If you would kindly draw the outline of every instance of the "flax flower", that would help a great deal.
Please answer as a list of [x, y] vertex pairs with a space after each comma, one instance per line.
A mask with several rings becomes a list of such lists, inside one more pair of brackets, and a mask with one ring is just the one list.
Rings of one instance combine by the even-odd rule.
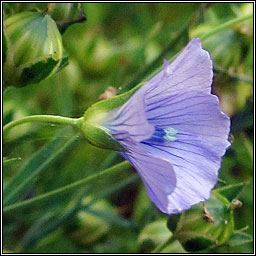
[[221, 111], [218, 99], [215, 95], [211, 94], [211, 86], [213, 78], [213, 65], [209, 53], [202, 49], [200, 39], [194, 38], [190, 42], [176, 59], [170, 64], [164, 60], [164, 69], [144, 85], [122, 106], [113, 110], [106, 116], [101, 124], [127, 151], [119, 153], [134, 166], [145, 184], [149, 197], [162, 212], [169, 214], [179, 213], [202, 201], [208, 200], [212, 189], [216, 185], [222, 157], [229, 146], [228, 138], [230, 127], [230, 118]]

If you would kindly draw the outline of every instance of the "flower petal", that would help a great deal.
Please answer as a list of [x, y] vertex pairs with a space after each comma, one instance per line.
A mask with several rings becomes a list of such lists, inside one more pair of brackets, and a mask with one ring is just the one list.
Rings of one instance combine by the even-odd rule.
[[211, 190], [217, 182], [218, 178], [218, 170], [220, 169], [221, 161], [221, 157], [219, 153], [211, 149], [211, 146], [208, 142], [201, 139], [195, 135], [191, 136], [191, 134], [178, 135], [178, 139], [176, 141], [168, 142], [169, 141], [163, 142], [150, 139], [141, 143], [141, 144], [146, 151], [155, 156], [167, 160], [172, 164], [176, 178], [176, 185], [174, 190], [168, 197], [168, 201], [169, 203], [167, 208], [169, 214], [175, 214], [188, 209], [192, 206], [198, 203], [209, 199]]
[[166, 61], [164, 63], [164, 69], [159, 74], [154, 77], [146, 84], [143, 86], [147, 87], [147, 92], [146, 103], [149, 104], [154, 101], [159, 97], [167, 97], [170, 95], [178, 93], [185, 90], [196, 90], [204, 92], [209, 94], [211, 91], [211, 87], [213, 75], [213, 67], [212, 62], [210, 56], [208, 52], [202, 49], [201, 42], [199, 38], [193, 38], [190, 42], [185, 48], [171, 64]]
[[148, 120], [157, 128], [165, 128], [170, 127], [175, 129], [178, 131], [177, 138], [183, 134], [188, 134], [191, 136], [197, 136], [209, 142], [209, 145], [213, 151], [219, 152], [220, 156], [224, 155], [226, 148], [231, 144], [227, 141], [230, 127], [230, 119], [220, 110], [218, 98], [214, 95], [210, 95], [199, 91], [190, 91], [181, 93], [165, 98], [164, 96], [160, 99], [147, 106], [147, 112]]
[[153, 133], [155, 129], [153, 125], [148, 122], [145, 109], [144, 94], [144, 89], [140, 88], [125, 104], [109, 113], [108, 114], [102, 125], [110, 129], [111, 133], [117, 131], [124, 130], [129, 133], [133, 140], [138, 142], [150, 138]]
[[112, 135], [129, 151], [124, 153], [120, 153], [123, 157], [129, 161], [136, 169], [138, 173], [142, 179], [146, 187], [147, 192], [150, 198], [163, 213], [169, 213], [168, 209], [169, 201], [169, 197], [173, 192], [175, 188], [176, 184], [176, 178], [171, 163], [162, 159], [147, 153], [141, 146], [140, 144], [133, 140], [131, 138], [128, 133], [123, 131], [119, 131]]

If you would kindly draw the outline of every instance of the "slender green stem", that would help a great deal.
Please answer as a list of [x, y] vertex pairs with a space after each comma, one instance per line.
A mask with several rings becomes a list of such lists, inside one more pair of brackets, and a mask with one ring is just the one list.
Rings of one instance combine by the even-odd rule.
[[221, 31], [230, 27], [234, 25], [238, 24], [242, 22], [250, 19], [253, 18], [253, 14], [248, 14], [250, 15], [247, 15], [233, 19], [225, 23], [218, 26], [214, 29], [209, 32], [208, 32], [204, 34], [200, 37], [202, 41]]
[[176, 240], [176, 239], [172, 234], [167, 240], [157, 246], [151, 253], [159, 253], [167, 246]]
[[80, 126], [83, 119], [83, 117], [79, 118], [72, 118], [59, 116], [47, 115], [35, 115], [31, 116], [28, 116], [18, 120], [13, 121], [7, 124], [3, 127], [3, 135], [7, 133], [10, 129], [19, 125], [30, 122], [37, 122], [35, 121], [44, 122], [48, 122], [59, 123], [78, 127]]
[[105, 178], [109, 176], [119, 172], [128, 170], [130, 167], [130, 165], [128, 161], [124, 161], [99, 173], [90, 176], [78, 181], [57, 189], [36, 197], [28, 200], [23, 201], [4, 207], [3, 210], [4, 213], [8, 213], [14, 210], [25, 208], [39, 202], [41, 203], [52, 199], [57, 196], [63, 195], [74, 190], [98, 180], [102, 178]]

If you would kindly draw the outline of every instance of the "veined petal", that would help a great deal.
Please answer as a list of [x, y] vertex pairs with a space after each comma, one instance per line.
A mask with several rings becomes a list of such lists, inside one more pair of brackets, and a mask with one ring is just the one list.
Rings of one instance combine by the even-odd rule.
[[212, 150], [218, 152], [221, 156], [225, 154], [226, 148], [231, 144], [227, 141], [230, 127], [230, 119], [220, 109], [218, 98], [214, 95], [208, 94], [198, 91], [190, 91], [188, 92], [183, 92], [166, 98], [163, 96], [159, 100], [147, 105], [147, 114], [149, 122], [153, 124], [157, 128], [163, 128], [172, 127], [178, 131], [177, 138], [182, 135], [197, 136], [208, 142]]
[[156, 100], [160, 97], [168, 97], [169, 95], [176, 94], [182, 91], [187, 90], [196, 90], [204, 92], [210, 94], [213, 75], [213, 67], [212, 62], [210, 56], [208, 52], [202, 49], [201, 42], [199, 38], [193, 38], [190, 42], [174, 61], [170, 65], [166, 60], [164, 63], [164, 69], [157, 75], [144, 85], [147, 88], [146, 103], [150, 104]]
[[217, 182], [218, 178], [218, 170], [220, 169], [221, 161], [221, 157], [220, 153], [212, 150], [211, 146], [208, 142], [201, 139], [195, 135], [191, 136], [190, 134], [184, 135], [178, 135], [176, 141], [168, 142], [169, 141], [163, 142], [150, 139], [141, 143], [141, 144], [146, 151], [153, 155], [164, 159], [172, 164], [176, 178], [176, 185], [174, 190], [168, 197], [168, 205], [167, 209], [169, 214], [175, 214], [188, 209], [199, 202], [207, 200], [210, 198], [210, 192]]
[[145, 89], [141, 88], [125, 103], [125, 104], [118, 108], [110, 112], [105, 119], [102, 125], [110, 129], [111, 133], [114, 132], [124, 130], [132, 137], [132, 139], [138, 142], [150, 138], [153, 133], [155, 129], [153, 125], [148, 122], [146, 114], [146, 108], [144, 100], [144, 93]]
[[146, 187], [147, 192], [150, 198], [163, 213], [169, 213], [168, 209], [169, 201], [169, 197], [175, 189], [176, 183], [176, 178], [174, 173], [173, 168], [171, 163], [163, 159], [156, 156], [151, 155], [141, 147], [141, 144], [131, 139], [128, 133], [124, 131], [120, 131], [112, 135], [124, 146], [128, 152], [120, 153], [123, 157], [129, 161], [136, 169], [138, 173], [142, 179]]

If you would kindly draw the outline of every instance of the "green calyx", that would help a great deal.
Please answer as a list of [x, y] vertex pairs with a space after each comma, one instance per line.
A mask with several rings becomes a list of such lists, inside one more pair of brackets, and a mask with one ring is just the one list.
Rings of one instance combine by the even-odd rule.
[[85, 123], [81, 128], [82, 131], [88, 141], [93, 145], [101, 148], [114, 150], [120, 152], [124, 152], [125, 150], [120, 143], [113, 138], [108, 130], [104, 129], [104, 127], [102, 126], [98, 126], [95, 124]]
[[35, 11], [28, 11], [15, 14], [4, 21], [5, 46], [4, 51], [5, 60], [4, 67], [4, 82], [5, 86], [16, 86], [20, 87], [37, 83], [49, 77], [59, 70], [60, 66], [64, 67], [67, 63], [67, 58], [64, 54], [62, 39], [55, 22], [49, 15], [43, 15], [39, 12]]
[[84, 117], [83, 122], [80, 128], [85, 137], [87, 138], [90, 143], [98, 147], [109, 149], [117, 151], [122, 152], [126, 151], [120, 143], [112, 137], [110, 130], [106, 127], [104, 127], [103, 123], [107, 116], [113, 110], [119, 107], [125, 103], [144, 83], [137, 86], [131, 90], [127, 92], [111, 98], [98, 102], [94, 104], [84, 113]]

